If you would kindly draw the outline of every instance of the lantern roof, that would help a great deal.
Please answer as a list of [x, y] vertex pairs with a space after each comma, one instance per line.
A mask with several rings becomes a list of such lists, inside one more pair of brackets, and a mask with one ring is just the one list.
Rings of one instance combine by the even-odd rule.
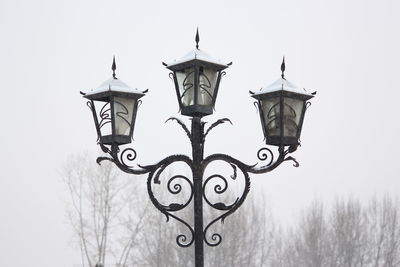
[[195, 65], [192, 63], [199, 62], [217, 69], [218, 70], [222, 70], [230, 66], [233, 63], [224, 63], [210, 56], [206, 53], [199, 49], [199, 40], [200, 42], [199, 32], [197, 28], [195, 39], [196, 44], [196, 48], [188, 53], [184, 56], [181, 58], [169, 63], [170, 64], [163, 63], [168, 69], [173, 70], [173, 71], [178, 70], [183, 67], [184, 68], [189, 67], [187, 66]]
[[253, 95], [254, 97], [265, 94], [273, 93], [281, 91], [285, 91], [291, 93], [299, 94], [301, 95], [308, 96], [309, 98], [313, 97], [313, 95], [305, 90], [306, 89], [301, 89], [289, 81], [284, 78], [280, 78], [268, 86], [265, 87], [260, 89], [259, 91], [254, 93]]
[[184, 63], [192, 61], [197, 60], [217, 65], [221, 66], [221, 68], [227, 68], [228, 64], [222, 62], [210, 56], [206, 53], [201, 50], [196, 48], [188, 53], [186, 55], [179, 59], [175, 60], [167, 65], [167, 67], [170, 67]]
[[111, 78], [102, 83], [100, 86], [95, 89], [93, 89], [86, 93], [85, 96], [88, 96], [106, 92], [117, 92], [126, 93], [143, 94], [143, 92], [138, 90], [139, 89], [134, 89], [129, 86], [119, 79], [112, 77]]
[[102, 101], [106, 101], [107, 97], [115, 93], [120, 95], [123, 94], [126, 96], [133, 96], [139, 98], [143, 96], [149, 90], [141, 91], [132, 88], [116, 77], [116, 66], [115, 57], [114, 55], [112, 66], [111, 68], [113, 72], [112, 77], [105, 81], [100, 86], [85, 93], [81, 93], [87, 98], [90, 99], [94, 99]]

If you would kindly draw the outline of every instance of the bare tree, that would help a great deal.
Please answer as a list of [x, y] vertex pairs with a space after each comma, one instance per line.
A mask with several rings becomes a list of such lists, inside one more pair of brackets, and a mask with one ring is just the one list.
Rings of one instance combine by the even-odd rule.
[[273, 249], [271, 266], [289, 267], [308, 266], [351, 267], [389, 267], [400, 266], [400, 229], [399, 212], [400, 206], [398, 201], [386, 196], [382, 200], [372, 199], [369, 204], [364, 206], [358, 201], [353, 199], [337, 200], [334, 204], [329, 213], [324, 212], [322, 201], [315, 201], [303, 214], [298, 224], [288, 229], [277, 232]]
[[[82, 266], [87, 266], [91, 267], [102, 266], [110, 262], [114, 263], [118, 266], [124, 266], [131, 251], [132, 244], [135, 240], [137, 234], [143, 225], [144, 217], [147, 205], [142, 206], [140, 213], [136, 210], [134, 216], [130, 210], [131, 207], [137, 200], [136, 196], [127, 194], [134, 185], [133, 180], [121, 177], [112, 165], [106, 162], [99, 166], [94, 162], [89, 161], [87, 155], [82, 154], [70, 157], [63, 168], [62, 175], [67, 185], [71, 198], [71, 204], [68, 210], [68, 218], [75, 232], [81, 253]], [[136, 226], [127, 234], [126, 229], [123, 225]]]
[[302, 266], [313, 267], [320, 267], [327, 266], [328, 242], [328, 231], [326, 223], [323, 205], [321, 202], [314, 201], [311, 206], [303, 215], [300, 221], [299, 228], [300, 226], [300, 233], [295, 239], [296, 249], [300, 257], [299, 258]]
[[273, 266], [292, 267], [322, 267], [329, 266], [328, 255], [329, 250], [328, 235], [329, 235], [322, 203], [319, 201], [314, 201], [310, 207], [304, 211], [298, 224], [292, 228], [285, 231], [280, 230], [280, 237], [277, 237], [274, 247]]
[[369, 240], [369, 244], [370, 266], [376, 267], [380, 266], [387, 267], [400, 266], [400, 234], [399, 207], [400, 209], [399, 201], [386, 196], [380, 201], [374, 198], [371, 201], [368, 208], [368, 218], [369, 222], [368, 226]]
[[329, 240], [331, 245], [330, 248], [331, 251], [330, 266], [345, 267], [355, 267], [366, 266], [368, 254], [366, 243], [368, 234], [367, 229], [367, 222], [365, 213], [362, 208], [360, 202], [352, 199], [346, 200], [337, 200], [332, 209], [330, 219], [330, 236]]

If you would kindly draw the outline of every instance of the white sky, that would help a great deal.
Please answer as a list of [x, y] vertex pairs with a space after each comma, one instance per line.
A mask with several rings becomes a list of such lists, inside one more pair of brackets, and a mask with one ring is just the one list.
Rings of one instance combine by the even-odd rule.
[[366, 201], [373, 194], [398, 194], [400, 189], [397, 152], [400, 148], [398, 99], [400, 95], [397, 81], [400, 40], [400, 2], [395, 0], [275, 1], [77, 1], [10, 1], [0, 0], [0, 73], [2, 89], [0, 145], [2, 150], [0, 156], [0, 265], [21, 267], [76, 266], [79, 256], [69, 245], [71, 234], [65, 215], [66, 191], [57, 172], [67, 155], [87, 150], [96, 153], [96, 137], [91, 115], [78, 91], [95, 87], [110, 77], [112, 56], [116, 55], [118, 76], [130, 86], [151, 91], [145, 96], [137, 118], [134, 143], [140, 163], [149, 164], [173, 153], [189, 153], [189, 143], [178, 127], [171, 123], [163, 123], [169, 116], [179, 116], [175, 93], [167, 71], [161, 64], [183, 56], [194, 47], [195, 28], [200, 28], [200, 49], [217, 58], [233, 63], [221, 83], [215, 115], [205, 118], [211, 122], [223, 117], [230, 117], [234, 126], [222, 126], [213, 132], [206, 145], [206, 153], [219, 152], [231, 154], [248, 163], [256, 163], [256, 151], [263, 145], [259, 119], [248, 93], [271, 83], [279, 77], [282, 55], [286, 56], [286, 78], [297, 85], [318, 93], [305, 118], [301, 148], [293, 154], [302, 166], [294, 169], [289, 162], [268, 175], [252, 175], [252, 191], [266, 191], [275, 215], [287, 223], [316, 196], [330, 202], [337, 196], [354, 196]]

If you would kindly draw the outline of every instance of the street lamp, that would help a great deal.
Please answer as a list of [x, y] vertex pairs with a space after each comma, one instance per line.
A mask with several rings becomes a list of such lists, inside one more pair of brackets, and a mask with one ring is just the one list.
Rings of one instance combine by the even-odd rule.
[[[140, 102], [139, 98], [143, 97], [145, 92], [141, 92], [136, 89], [133, 89], [117, 78], [115, 72], [116, 68], [115, 59], [114, 57], [112, 67], [113, 73], [113, 77], [102, 83], [99, 87], [84, 94], [85, 98], [89, 99], [88, 105], [92, 111], [99, 143], [106, 145], [116, 146], [130, 143], [132, 138], [137, 109]], [[98, 104], [102, 107], [100, 109]]]
[[222, 63], [211, 57], [199, 49], [199, 35], [197, 30], [196, 37], [196, 48], [180, 59], [170, 63], [170, 64], [163, 63], [168, 69], [172, 71], [171, 76], [174, 81], [178, 101], [182, 115], [194, 117], [200, 117], [212, 114], [216, 99], [221, 78], [226, 73], [222, 71], [227, 68], [231, 63], [227, 64]]
[[275, 82], [255, 93], [251, 92], [253, 98], [258, 100], [257, 104], [260, 112], [260, 117], [265, 139], [268, 145], [297, 147], [299, 140], [302, 126], [306, 109], [310, 103], [308, 100], [312, 98], [314, 95], [298, 88], [290, 82], [284, 77], [285, 65], [285, 61], [284, 58], [281, 65], [282, 77]]
[[[250, 173], [258, 174], [270, 172], [285, 161], [292, 161], [297, 168], [298, 163], [290, 154], [297, 149], [305, 112], [313, 95], [298, 89], [284, 78], [284, 63], [282, 63], [282, 79], [256, 93], [250, 92], [257, 101], [263, 130], [267, 145], [279, 146], [275, 155], [269, 147], [263, 147], [257, 153], [258, 160], [266, 162], [262, 165], [249, 165], [231, 156], [219, 153], [210, 155], [204, 158], [204, 145], [206, 138], [212, 129], [221, 124], [230, 120], [226, 118], [220, 119], [213, 123], [206, 129], [202, 117], [212, 114], [216, 99], [221, 78], [225, 74], [224, 70], [230, 65], [215, 60], [199, 49], [199, 36], [197, 31], [196, 36], [196, 48], [183, 58], [169, 64], [163, 63], [171, 72], [170, 76], [174, 82], [179, 105], [182, 115], [191, 117], [191, 130], [178, 118], [169, 118], [178, 122], [188, 137], [192, 147], [192, 157], [180, 154], [171, 155], [154, 164], [134, 168], [131, 163], [136, 159], [136, 151], [130, 147], [120, 150], [120, 146], [131, 142], [136, 114], [141, 98], [146, 92], [131, 88], [115, 77], [115, 58], [112, 66], [113, 77], [94, 90], [82, 94], [89, 100], [87, 103], [92, 112], [98, 136], [98, 142], [103, 151], [109, 155], [96, 158], [99, 164], [105, 160], [113, 162], [124, 172], [137, 175], [147, 174], [147, 190], [153, 205], [168, 218], [173, 218], [183, 224], [189, 232], [178, 234], [176, 241], [179, 246], [184, 247], [195, 246], [195, 267], [204, 267], [204, 243], [210, 246], [218, 246], [222, 241], [222, 235], [211, 231], [211, 227], [218, 221], [223, 221], [242, 205], [250, 189]], [[183, 184], [187, 186], [190, 195], [181, 203], [172, 201], [166, 204], [155, 197], [153, 188], [163, 184], [172, 197], [182, 193]], [[231, 180], [239, 180], [240, 177], [243, 182], [243, 189], [232, 202], [216, 202], [210, 197], [211, 193], [220, 195], [227, 191]], [[191, 169], [191, 176], [181, 175], [167, 175], [167, 181], [162, 184], [162, 175], [166, 169], [174, 163], [186, 164]], [[215, 162], [225, 163], [231, 170], [231, 175], [227, 177], [220, 173], [209, 175], [205, 170]], [[217, 217], [203, 225], [203, 203], [221, 212]], [[182, 210], [193, 202], [194, 212], [193, 226], [181, 218], [177, 212]], [[99, 110], [96, 106], [98, 102], [103, 104]], [[105, 126], [109, 126], [108, 132], [104, 130]]]

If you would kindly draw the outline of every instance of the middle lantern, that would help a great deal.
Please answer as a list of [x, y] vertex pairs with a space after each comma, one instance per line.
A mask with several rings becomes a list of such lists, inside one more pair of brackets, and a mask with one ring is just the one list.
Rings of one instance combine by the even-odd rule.
[[172, 73], [179, 104], [182, 115], [194, 117], [200, 117], [212, 114], [216, 99], [221, 78], [226, 73], [222, 71], [232, 63], [224, 64], [208, 55], [199, 49], [198, 48], [198, 43], [199, 39], [197, 33], [196, 38], [197, 45], [195, 49], [190, 52], [182, 58], [169, 64], [164, 64]]

